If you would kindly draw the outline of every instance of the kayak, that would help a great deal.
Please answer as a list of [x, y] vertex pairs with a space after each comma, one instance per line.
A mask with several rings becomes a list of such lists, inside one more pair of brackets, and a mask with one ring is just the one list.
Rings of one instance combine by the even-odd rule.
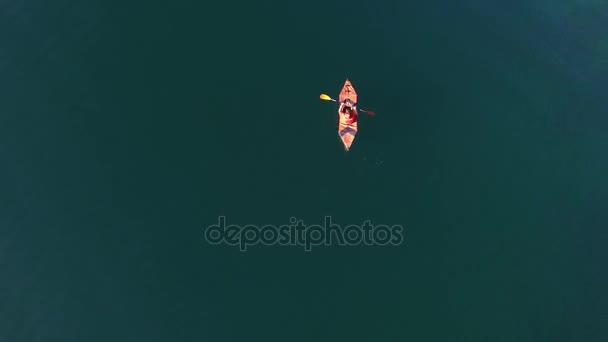
[[[357, 124], [358, 114], [356, 108], [349, 114], [340, 112], [340, 107], [338, 110], [338, 116], [339, 120], [338, 127], [338, 134], [341, 139], [346, 151], [350, 150], [352, 144], [358, 131], [358, 122]], [[356, 105], [357, 103], [358, 96], [351, 82], [347, 78], [339, 95], [339, 102], [342, 103], [348, 99]]]
[[[369, 110], [357, 108], [358, 95], [350, 81], [347, 78], [339, 95], [339, 102], [326, 94], [320, 94], [320, 100], [330, 101], [340, 104], [338, 111], [338, 134], [346, 151], [349, 151], [358, 131], [358, 116], [360, 111], [370, 116], [375, 116], [374, 112]], [[350, 107], [350, 113], [347, 112]]]

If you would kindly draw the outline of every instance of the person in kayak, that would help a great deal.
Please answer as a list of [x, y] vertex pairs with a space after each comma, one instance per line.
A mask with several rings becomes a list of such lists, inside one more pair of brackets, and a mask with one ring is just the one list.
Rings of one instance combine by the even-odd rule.
[[349, 114], [349, 115], [356, 110], [356, 105], [349, 99], [345, 99], [340, 105], [340, 112], [342, 113]]
[[347, 99], [341, 103], [340, 108], [340, 113], [343, 113], [349, 115], [349, 124], [350, 124], [354, 123], [357, 119], [356, 109], [356, 105], [349, 99]]

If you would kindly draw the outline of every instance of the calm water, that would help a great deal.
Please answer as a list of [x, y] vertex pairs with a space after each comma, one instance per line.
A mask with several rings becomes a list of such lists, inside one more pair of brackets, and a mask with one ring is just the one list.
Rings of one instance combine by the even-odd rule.
[[[250, 2], [202, 5], [198, 2], [106, 3], [59, 0], [27, 2], [9, 1], [0, 5], [0, 261], [0, 340], [13, 341], [604, 341], [608, 339], [607, 253], [608, 199], [608, 122], [605, 93], [608, 70], [608, 4], [603, 1], [459, 1], [359, 3], [325, 2], [292, 3]], [[404, 226], [404, 241], [400, 246], [323, 246], [306, 253], [301, 246], [254, 246], [244, 253], [230, 245], [209, 245], [203, 232], [222, 215], [232, 224], [288, 224], [291, 217], [320, 225], [328, 214], [337, 225], [372, 223]], [[336, 97], [347, 76], [360, 94], [360, 107], [374, 109], [377, 117], [360, 117], [360, 132], [350, 152], [345, 153], [337, 136], [335, 105], [317, 99], [321, 92]]]

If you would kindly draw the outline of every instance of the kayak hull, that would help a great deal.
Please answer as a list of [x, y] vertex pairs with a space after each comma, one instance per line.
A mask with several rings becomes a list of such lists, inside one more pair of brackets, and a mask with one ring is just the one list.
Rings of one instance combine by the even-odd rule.
[[[338, 108], [338, 134], [343, 144], [346, 151], [350, 150], [350, 148], [358, 132], [358, 124], [357, 122], [358, 114], [356, 110], [350, 115], [345, 113], [341, 113]], [[339, 95], [339, 102], [341, 103], [347, 99], [350, 99], [353, 103], [357, 104], [358, 96], [351, 82], [347, 78]]]

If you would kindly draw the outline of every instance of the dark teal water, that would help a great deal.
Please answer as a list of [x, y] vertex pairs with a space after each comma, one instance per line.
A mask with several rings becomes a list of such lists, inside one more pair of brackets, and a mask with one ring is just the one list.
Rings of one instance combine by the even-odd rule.
[[[408, 341], [605, 341], [608, 337], [606, 250], [608, 217], [606, 77], [608, 73], [608, 4], [601, 2], [499, 1], [363, 2], [237, 2], [109, 3], [60, 0], [52, 2], [5, 2], [0, 5], [0, 276], [0, 338], [4, 341]], [[246, 253], [227, 245], [209, 245], [203, 232], [223, 214], [233, 224], [288, 224], [291, 217], [320, 225], [327, 214], [339, 225], [371, 222], [405, 227], [402, 246], [323, 246], [307, 252], [300, 246], [252, 246]], [[317, 99], [321, 92], [336, 97], [347, 76], [360, 94], [360, 107], [374, 109], [377, 117], [360, 117], [360, 132], [350, 152], [344, 152], [336, 133], [335, 105]]]

